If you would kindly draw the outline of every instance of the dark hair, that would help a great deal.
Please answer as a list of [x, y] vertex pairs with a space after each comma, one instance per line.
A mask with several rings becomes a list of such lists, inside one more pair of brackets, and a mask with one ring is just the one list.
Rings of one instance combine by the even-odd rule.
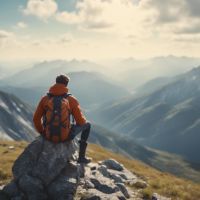
[[56, 77], [56, 83], [63, 84], [66, 86], [67, 86], [70, 79], [68, 76], [64, 75], [60, 75]]

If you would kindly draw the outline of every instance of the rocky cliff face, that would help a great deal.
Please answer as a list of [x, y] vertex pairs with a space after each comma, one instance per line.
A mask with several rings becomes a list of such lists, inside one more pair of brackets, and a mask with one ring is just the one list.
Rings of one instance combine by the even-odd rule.
[[[3, 200], [78, 200], [93, 200], [110, 199], [114, 200], [137, 199], [142, 199], [139, 192], [141, 188], [145, 188], [148, 184], [146, 182], [129, 171], [122, 165], [116, 161], [111, 159], [96, 163], [91, 163], [87, 166], [81, 165], [76, 163], [77, 155], [77, 150], [78, 146], [76, 141], [72, 141], [58, 144], [54, 144], [45, 140], [41, 137], [38, 137], [35, 141], [30, 144], [18, 158], [15, 162], [12, 169], [14, 179], [0, 191], [0, 199]], [[132, 191], [133, 185], [135, 189]], [[153, 198], [157, 199], [159, 198], [155, 197]]]
[[32, 141], [37, 135], [37, 134], [33, 127], [32, 121], [33, 111], [32, 113], [32, 108], [13, 95], [6, 93], [0, 91], [0, 139], [15, 140], [21, 140]]

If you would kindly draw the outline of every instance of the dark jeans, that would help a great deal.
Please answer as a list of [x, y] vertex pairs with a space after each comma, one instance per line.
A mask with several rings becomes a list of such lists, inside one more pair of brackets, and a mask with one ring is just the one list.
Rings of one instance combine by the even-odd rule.
[[81, 135], [81, 141], [85, 141], [86, 142], [89, 136], [90, 132], [91, 124], [88, 122], [83, 125], [72, 125], [70, 133], [69, 139], [72, 140], [81, 132], [82, 132]]

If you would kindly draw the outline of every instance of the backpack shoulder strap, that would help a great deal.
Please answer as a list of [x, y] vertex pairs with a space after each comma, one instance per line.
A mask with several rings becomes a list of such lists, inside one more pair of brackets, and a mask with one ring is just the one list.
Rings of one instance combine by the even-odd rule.
[[[68, 96], [72, 96], [72, 94], [70, 93], [66, 93], [63, 95], [57, 96], [58, 97], [62, 97], [67, 98]], [[47, 93], [47, 97], [49, 97], [50, 98], [56, 96], [52, 94], [51, 93]]]
[[71, 95], [73, 94], [67, 93], [63, 95], [64, 98], [68, 98], [69, 96], [73, 96]]
[[[71, 123], [74, 125], [75, 124], [75, 120], [74, 117], [70, 111], [70, 117], [69, 115], [70, 121], [72, 121]], [[64, 99], [65, 97], [66, 99], [70, 96], [72, 96], [72, 94], [71, 93], [67, 93], [64, 95]], [[71, 119], [72, 117], [72, 120]]]
[[46, 95], [49, 99], [53, 97], [54, 95], [50, 93], [46, 93], [48, 94]]

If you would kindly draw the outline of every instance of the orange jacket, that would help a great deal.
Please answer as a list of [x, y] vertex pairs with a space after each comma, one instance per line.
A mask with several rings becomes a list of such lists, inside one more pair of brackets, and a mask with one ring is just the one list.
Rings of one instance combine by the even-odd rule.
[[[33, 121], [36, 129], [39, 133], [43, 133], [44, 128], [42, 124], [42, 118], [44, 114], [45, 110], [44, 108], [45, 108], [48, 98], [47, 96], [44, 96], [40, 101], [38, 106], [34, 114]], [[70, 107], [70, 111], [73, 116], [75, 120], [77, 125], [82, 125], [86, 123], [86, 119], [82, 112], [78, 101], [75, 97], [71, 96], [68, 97]], [[49, 89], [49, 93], [55, 95], [62, 95], [66, 93], [68, 93], [68, 88], [67, 88], [62, 84], [55, 84]]]

